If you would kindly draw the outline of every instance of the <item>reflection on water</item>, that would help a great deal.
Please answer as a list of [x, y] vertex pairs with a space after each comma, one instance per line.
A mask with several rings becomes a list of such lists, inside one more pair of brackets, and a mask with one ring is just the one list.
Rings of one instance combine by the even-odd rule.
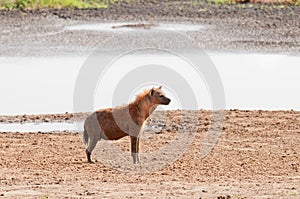
[[99, 23], [95, 24], [85, 24], [70, 26], [68, 26], [64, 29], [69, 30], [78, 30], [103, 31], [115, 31], [113, 32], [129, 31], [141, 29], [166, 30], [174, 31], [187, 32], [194, 31], [198, 31], [204, 28], [205, 27], [201, 25], [191, 24], [184, 23], [186, 24], [170, 23], [161, 23], [157, 24], [145, 23]]
[[22, 124], [18, 123], [9, 123], [11, 124], [4, 123], [0, 123], [0, 132], [21, 132], [19, 133], [26, 132], [74, 132], [82, 132], [83, 128], [83, 124], [82, 122], [75, 124], [77, 123], [57, 123], [59, 122], [54, 123], [50, 122], [51, 123], [26, 123]]
[[[218, 53], [209, 53], [210, 58], [214, 63], [222, 79], [226, 97], [226, 108], [249, 109], [265, 109], [267, 110], [288, 109], [300, 110], [300, 57], [295, 56], [281, 55]], [[0, 57], [0, 88], [1, 94], [0, 115], [51, 113], [73, 112], [73, 92], [77, 76], [80, 69], [87, 57], [15, 57]], [[118, 81], [126, 68], [148, 64], [152, 60], [165, 66], [179, 69], [190, 67], [177, 57], [167, 56], [157, 55], [140, 55], [139, 57], [131, 56], [125, 57], [114, 64], [120, 64], [123, 69], [119, 71], [118, 75], [107, 74], [103, 79], [107, 78], [110, 82], [106, 84], [108, 89]], [[196, 95], [199, 99], [199, 104], [200, 108], [207, 109], [211, 108], [209, 93], [204, 83], [196, 84], [191, 83], [191, 87], [196, 91]], [[100, 92], [96, 88], [95, 93], [95, 109], [108, 106], [112, 97], [106, 93]], [[174, 99], [168, 108], [173, 109], [179, 108]], [[189, 82], [194, 82], [191, 77]]]
[[[17, 132], [21, 133], [26, 132], [40, 132], [44, 133], [55, 132], [71, 132], [82, 133], [83, 131], [84, 122], [80, 120], [80, 122], [73, 123], [59, 122], [54, 122], [44, 123], [46, 122], [40, 123], [0, 123], [0, 132]], [[144, 132], [161, 132], [162, 127], [150, 126], [146, 125], [144, 129]]]
[[210, 55], [217, 68], [221, 76], [225, 91], [227, 108], [250, 109], [275, 110], [288, 110], [292, 109], [296, 110], [300, 110], [300, 91], [300, 56], [294, 56], [271, 54], [223, 54], [219, 53]]
[[0, 57], [0, 88], [1, 92], [0, 115], [6, 115], [38, 113], [63, 113], [67, 111], [71, 113], [73, 104], [72, 106], [73, 91], [76, 78], [80, 68], [86, 58], [84, 57], [62, 57], [64, 58], [56, 57]]

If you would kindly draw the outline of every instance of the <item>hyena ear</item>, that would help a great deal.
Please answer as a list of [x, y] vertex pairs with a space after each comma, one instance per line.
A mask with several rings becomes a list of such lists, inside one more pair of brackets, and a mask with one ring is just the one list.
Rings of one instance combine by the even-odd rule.
[[157, 88], [160, 89], [162, 88], [162, 84], [160, 87]]
[[153, 97], [154, 92], [154, 88], [152, 88], [149, 93], [151, 97], [152, 95]]

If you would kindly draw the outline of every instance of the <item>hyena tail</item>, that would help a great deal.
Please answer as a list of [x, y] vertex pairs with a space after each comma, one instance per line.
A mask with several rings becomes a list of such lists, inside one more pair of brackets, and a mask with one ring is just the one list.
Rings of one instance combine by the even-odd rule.
[[83, 137], [85, 145], [89, 144], [88, 143], [88, 137], [89, 139], [88, 134], [85, 127], [84, 126]]

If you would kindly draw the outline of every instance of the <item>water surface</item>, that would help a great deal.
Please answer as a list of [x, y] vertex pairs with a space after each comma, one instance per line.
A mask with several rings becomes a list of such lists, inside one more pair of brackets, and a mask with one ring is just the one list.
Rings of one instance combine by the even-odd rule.
[[19, 133], [28, 132], [41, 132], [45, 133], [52, 132], [82, 132], [83, 128], [82, 129], [83, 123], [69, 123], [61, 122], [63, 123], [55, 122], [50, 122], [48, 123], [22, 123], [24, 124], [17, 123], [13, 123], [9, 124], [5, 123], [0, 123], [0, 132], [21, 132]]
[[[296, 110], [300, 110], [300, 56], [295, 56], [272, 54], [247, 54], [225, 53], [214, 53], [210, 52], [209, 55], [220, 75], [224, 88], [226, 100], [226, 108], [231, 109], [235, 108], [240, 109], [288, 110], [292, 109]], [[23, 114], [56, 113], [73, 112], [73, 92], [77, 76], [80, 69], [87, 57], [0, 57], [0, 88], [1, 92], [0, 115], [6, 115]], [[156, 55], [152, 55], [128, 56], [120, 59], [111, 66], [105, 75], [100, 79], [106, 84], [105, 89], [97, 89], [95, 92], [94, 105], [95, 109], [110, 106], [114, 87], [118, 82], [127, 72], [144, 63], [160, 64], [175, 69], [186, 78], [196, 95], [199, 108], [208, 109], [212, 108], [210, 95], [203, 79], [195, 80], [192, 73], [189, 77], [189, 72], [184, 72], [189, 66], [186, 62], [177, 57]], [[174, 99], [167, 109], [189, 108], [187, 107], [180, 107], [180, 101], [177, 100], [169, 93]], [[131, 99], [123, 99], [125, 104]]]
[[[205, 28], [205, 26], [196, 24], [190, 24], [186, 23], [182, 24], [178, 23], [161, 23], [155, 24], [139, 22], [134, 23], [130, 22], [126, 23], [125, 22], [121, 23], [103, 23], [87, 24], [83, 24], [70, 26], [66, 26], [65, 29], [68, 30], [74, 30], [81, 31], [85, 30], [92, 31], [100, 31], [104, 32], [108, 31], [113, 32], [132, 31], [137, 30], [144, 30], [148, 29], [155, 30], [163, 30], [176, 31], [183, 32], [198, 31]], [[139, 27], [134, 27], [135, 25], [139, 25], [139, 24], [147, 28]]]

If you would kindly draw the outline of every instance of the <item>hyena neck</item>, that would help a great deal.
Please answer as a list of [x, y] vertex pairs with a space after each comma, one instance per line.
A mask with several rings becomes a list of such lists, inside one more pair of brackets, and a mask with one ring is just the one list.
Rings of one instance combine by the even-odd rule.
[[157, 105], [152, 103], [147, 99], [142, 99], [137, 101], [136, 101], [132, 103], [131, 109], [130, 111], [132, 116], [134, 115], [138, 116], [135, 118], [137, 118], [135, 122], [139, 125], [142, 126], [144, 122], [153, 112], [156, 109]]
[[142, 111], [140, 111], [140, 117], [141, 115], [142, 121], [141, 120], [142, 124], [154, 111], [156, 109], [157, 105], [150, 104], [145, 106], [144, 104], [144, 107], [142, 107], [138, 108]]

